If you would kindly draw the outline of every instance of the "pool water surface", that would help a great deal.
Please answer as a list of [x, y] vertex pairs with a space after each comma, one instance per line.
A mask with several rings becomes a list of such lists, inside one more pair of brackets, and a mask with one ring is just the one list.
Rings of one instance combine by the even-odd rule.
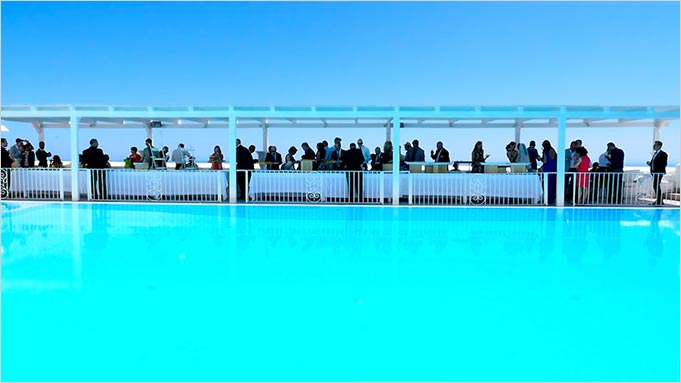
[[679, 209], [598, 209], [263, 206], [30, 203], [2, 211], [2, 381], [20, 381], [679, 381]]

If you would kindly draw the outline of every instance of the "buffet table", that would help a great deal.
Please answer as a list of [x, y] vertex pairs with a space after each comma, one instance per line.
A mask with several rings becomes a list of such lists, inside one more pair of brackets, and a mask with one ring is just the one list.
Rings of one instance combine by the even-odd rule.
[[[400, 172], [400, 197], [407, 198], [411, 192], [411, 196], [441, 196], [464, 197], [479, 196], [526, 199], [539, 203], [543, 194], [540, 178], [535, 174], [478, 174], [454, 172], [442, 173], [418, 173]], [[252, 174], [248, 193], [251, 198], [257, 200], [264, 196], [318, 193], [322, 200], [329, 198], [343, 198], [348, 196], [348, 183], [345, 172], [317, 171], [312, 172], [302, 171], [257, 171]], [[392, 173], [374, 172], [363, 172], [364, 198], [392, 198]], [[384, 186], [381, 191], [381, 180]]]
[[[205, 196], [216, 196], [219, 188], [224, 198], [227, 198], [228, 173], [211, 171], [139, 170], [107, 169], [93, 171], [104, 175], [104, 180], [109, 198], [124, 197], [148, 197], [200, 195]], [[20, 197], [26, 194], [41, 193], [41, 195], [50, 195], [57, 199], [63, 186], [64, 193], [72, 193], [71, 181], [72, 177], [72, 169], [12, 169], [10, 191]], [[88, 169], [79, 169], [79, 194], [86, 195], [88, 188]], [[222, 186], [218, 186], [218, 182], [222, 182]]]

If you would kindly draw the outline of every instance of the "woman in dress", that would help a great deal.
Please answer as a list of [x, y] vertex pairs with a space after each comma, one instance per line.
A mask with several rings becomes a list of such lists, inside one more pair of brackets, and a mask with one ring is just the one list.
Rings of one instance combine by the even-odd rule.
[[64, 166], [62, 161], [59, 155], [54, 155], [51, 162], [50, 167], [51, 168], [63, 168]]
[[20, 167], [25, 168], [31, 168], [35, 167], [35, 155], [34, 148], [30, 142], [27, 142], [24, 146], [24, 151], [20, 154], [22, 155], [21, 160]]
[[386, 141], [384, 144], [383, 152], [381, 155], [381, 163], [384, 164], [392, 164], [393, 162], [393, 146], [392, 141]]
[[131, 150], [131, 154], [124, 160], [125, 164], [125, 168], [130, 168], [135, 169], [135, 163], [138, 163], [142, 162], [142, 157], [138, 152], [138, 148], [134, 146], [129, 150]]
[[220, 170], [224, 169], [222, 164], [224, 160], [224, 159], [223, 155], [219, 146], [215, 146], [214, 149], [214, 153], [209, 157], [209, 161], [211, 164], [211, 170]]
[[542, 158], [541, 160], [543, 164], [540, 169], [542, 172], [549, 173], [548, 178], [548, 192], [547, 198], [549, 204], [555, 204], [556, 194], [556, 175], [555, 173], [557, 169], [557, 155], [556, 151], [552, 148], [551, 144], [548, 140], [544, 140], [542, 144], [543, 149]]
[[[528, 163], [530, 162], [529, 155], [527, 148], [524, 143], [518, 143], [517, 147], [518, 155], [517, 162], [522, 163]], [[526, 170], [530, 171], [530, 165], [526, 165]]]
[[474, 146], [472, 153], [471, 162], [472, 160], [471, 171], [473, 173], [483, 173], [483, 164], [489, 156], [484, 154], [483, 144], [482, 141], [477, 141]]
[[514, 163], [518, 161], [519, 152], [516, 148], [516, 143], [514, 142], [510, 142], [506, 147], [507, 154], [506, 152], [506, 154], [509, 161], [509, 162]]
[[294, 145], [289, 148], [289, 149], [287, 154], [285, 158], [285, 162], [283, 166], [282, 165], [282, 170], [297, 170], [295, 169], [295, 165], [297, 162], [294, 156], [297, 152], [297, 150]]
[[591, 165], [591, 161], [588, 155], [587, 149], [583, 147], [578, 147], [575, 151], [579, 156], [575, 164], [578, 173], [576, 185], [577, 189], [577, 204], [587, 204], [589, 199], [589, 169]]
[[326, 169], [326, 167], [324, 163], [326, 155], [326, 150], [323, 143], [319, 141], [316, 145], [315, 161], [313, 164], [313, 170], [322, 170]]

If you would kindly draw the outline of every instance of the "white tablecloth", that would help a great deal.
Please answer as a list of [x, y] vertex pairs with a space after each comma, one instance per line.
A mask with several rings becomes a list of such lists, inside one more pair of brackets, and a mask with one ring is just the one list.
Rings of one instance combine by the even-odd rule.
[[[221, 190], [223, 197], [227, 198], [228, 172], [204, 171], [140, 170], [110, 169], [105, 171], [97, 170], [98, 173], [104, 172], [109, 196], [117, 195], [134, 196], [147, 196], [150, 188], [157, 191], [163, 195], [217, 195], [219, 177], [223, 178]], [[71, 193], [71, 169], [56, 170], [52, 169], [12, 169], [10, 192], [59, 192], [61, 177], [65, 193]], [[79, 194], [87, 194], [87, 169], [79, 169]]]
[[[446, 173], [414, 173], [400, 172], [400, 197], [405, 197], [409, 195], [411, 177], [412, 196], [454, 196], [467, 197], [474, 196], [522, 198], [540, 202], [542, 195], [541, 181], [536, 174], [478, 174], [450, 172]], [[321, 193], [322, 198], [342, 198], [348, 196], [348, 187], [345, 172], [333, 172], [273, 171], [269, 172], [257, 171], [252, 174], [249, 186], [249, 196], [253, 198], [263, 194], [270, 195], [292, 193], [303, 194], [313, 192]], [[372, 172], [364, 172], [364, 190], [366, 198], [381, 198], [380, 182], [383, 178], [383, 198], [392, 198], [392, 173]]]

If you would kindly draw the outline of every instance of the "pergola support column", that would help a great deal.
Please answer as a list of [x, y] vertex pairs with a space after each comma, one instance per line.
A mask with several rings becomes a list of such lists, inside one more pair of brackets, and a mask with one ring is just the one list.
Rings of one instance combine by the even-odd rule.
[[556, 188], [556, 206], [562, 207], [565, 206], [565, 156], [566, 134], [566, 117], [558, 117], [558, 141], [555, 149], [557, 154], [557, 165]]
[[400, 168], [399, 170], [400, 162], [400, 115], [395, 115], [392, 122], [392, 126], [393, 160], [392, 183], [392, 205], [399, 205], [400, 189]]
[[79, 169], [80, 167], [78, 145], [78, 133], [80, 118], [72, 115], [70, 118], [70, 146], [71, 168], [71, 197], [72, 201], [79, 201], [80, 194], [79, 193]]
[[145, 122], [144, 124], [146, 133], [146, 137], [149, 139], [152, 139], [152, 143], [153, 141], [153, 129], [148, 122]]
[[44, 136], [44, 127], [42, 124], [38, 123], [34, 123], [32, 124], [38, 135], [38, 141], [40, 142], [42, 141], [43, 143], [45, 139]]
[[229, 202], [232, 204], [236, 203], [237, 199], [237, 184], [236, 161], [236, 144], [237, 134], [236, 129], [237, 127], [236, 118], [232, 113], [228, 119], [229, 128], [228, 132], [229, 138], [227, 148], [227, 155], [229, 159], [228, 163], [229, 167]]
[[263, 132], [262, 137], [262, 149], [260, 149], [266, 153], [268, 152], [269, 142], [269, 128], [268, 124], [263, 124], [262, 129]]
[[662, 128], [669, 122], [667, 121], [656, 120], [654, 121], [653, 132], [653, 143], [660, 140], [660, 136]]
[[522, 122], [516, 120], [514, 131], [515, 135], [514, 136], [514, 143], [515, 141], [518, 145], [521, 141], [521, 134]]

